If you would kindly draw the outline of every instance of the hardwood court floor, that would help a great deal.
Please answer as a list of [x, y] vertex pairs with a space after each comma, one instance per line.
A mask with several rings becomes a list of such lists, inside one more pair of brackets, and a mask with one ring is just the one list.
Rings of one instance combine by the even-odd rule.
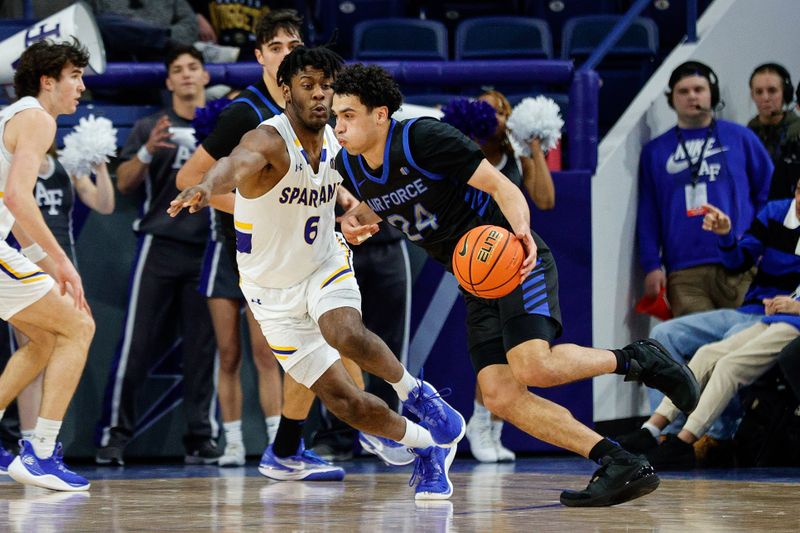
[[392, 470], [368, 458], [342, 464], [349, 472], [343, 483], [272, 482], [259, 475], [254, 464], [239, 468], [134, 465], [118, 469], [75, 468], [93, 481], [90, 493], [58, 493], [22, 486], [8, 480], [0, 481], [0, 531], [27, 533], [117, 531], [211, 531], [215, 532], [274, 531], [285, 533], [298, 531], [389, 532], [649, 531], [762, 532], [800, 532], [800, 469], [778, 469], [707, 471], [663, 475], [660, 489], [642, 499], [609, 509], [574, 509], [562, 507], [557, 501], [561, 489], [585, 486], [594, 466], [581, 458], [524, 458], [511, 465], [482, 465], [467, 459], [458, 459], [451, 470], [455, 491], [451, 501], [415, 503], [408, 481], [410, 468]]

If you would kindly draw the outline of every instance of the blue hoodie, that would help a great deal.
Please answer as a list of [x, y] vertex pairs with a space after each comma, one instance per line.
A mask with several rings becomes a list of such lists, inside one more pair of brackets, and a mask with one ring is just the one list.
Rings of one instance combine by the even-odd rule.
[[[791, 199], [771, 201], [758, 213], [750, 228], [739, 241], [731, 235], [717, 236], [720, 256], [725, 268], [735, 271], [745, 271], [757, 264], [758, 271], [750, 286], [739, 312], [764, 314], [763, 299], [793, 293], [800, 284], [800, 222], [795, 214], [795, 201]], [[800, 328], [800, 316], [780, 314], [764, 318], [764, 322], [786, 322]]]
[[[664, 266], [668, 272], [706, 264], [717, 264], [721, 262], [713, 233], [702, 230], [702, 216], [687, 216], [686, 210], [685, 187], [693, 182], [689, 162], [679, 140], [676, 126], [645, 145], [640, 156], [637, 231], [640, 263], [646, 273]], [[705, 142], [704, 156], [699, 166], [698, 183], [706, 183], [708, 203], [716, 206], [731, 217], [735, 236], [740, 237], [749, 226], [755, 214], [766, 202], [774, 166], [761, 142], [752, 131], [735, 123], [721, 120], [713, 122], [710, 137], [708, 127], [679, 130], [691, 157], [691, 161], [696, 162]]]

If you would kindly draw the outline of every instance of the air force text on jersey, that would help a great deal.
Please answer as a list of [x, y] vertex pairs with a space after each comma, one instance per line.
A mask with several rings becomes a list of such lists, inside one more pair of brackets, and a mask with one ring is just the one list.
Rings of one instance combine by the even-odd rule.
[[400, 187], [389, 193], [377, 197], [366, 199], [367, 202], [371, 209], [376, 213], [388, 210], [391, 205], [399, 206], [413, 199], [429, 189], [420, 177], [412, 182]]

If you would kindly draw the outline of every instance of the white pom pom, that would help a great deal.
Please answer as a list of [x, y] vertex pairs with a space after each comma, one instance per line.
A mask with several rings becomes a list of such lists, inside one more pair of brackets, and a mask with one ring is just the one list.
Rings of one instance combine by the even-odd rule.
[[535, 138], [540, 138], [542, 149], [546, 151], [556, 147], [561, 136], [561, 129], [564, 124], [558, 105], [550, 98], [541, 95], [534, 98], [525, 98], [514, 108], [508, 121], [507, 126], [513, 138], [521, 147], [523, 156], [530, 157], [530, 142]]
[[101, 163], [107, 163], [116, 153], [116, 135], [117, 131], [113, 126], [112, 122], [106, 118], [90, 115], [79, 120], [79, 124], [75, 126], [73, 132], [64, 137], [64, 149], [58, 152], [59, 160], [70, 175], [78, 177], [91, 174], [93, 167]]

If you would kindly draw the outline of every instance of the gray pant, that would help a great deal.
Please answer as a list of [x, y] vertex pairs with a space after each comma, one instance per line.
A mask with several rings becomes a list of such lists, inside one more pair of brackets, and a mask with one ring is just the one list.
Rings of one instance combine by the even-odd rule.
[[[723, 340], [706, 345], [699, 349], [688, 364], [703, 389], [698, 405], [688, 418], [683, 428], [698, 438], [705, 434], [711, 424], [721, 413], [740, 388], [750, 384], [776, 363], [778, 354], [784, 346], [797, 337], [800, 333], [794, 326], [783, 322], [769, 324], [759, 322], [742, 331]], [[668, 398], [664, 399], [655, 411], [669, 420], [674, 420], [680, 412]]]

